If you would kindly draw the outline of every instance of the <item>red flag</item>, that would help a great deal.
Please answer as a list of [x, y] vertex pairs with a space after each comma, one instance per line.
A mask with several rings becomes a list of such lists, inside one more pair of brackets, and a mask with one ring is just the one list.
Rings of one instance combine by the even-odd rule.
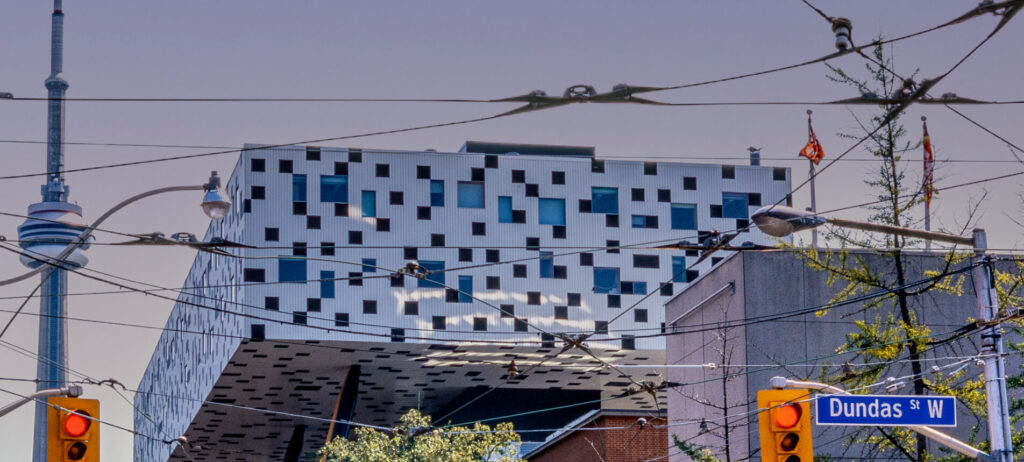
[[923, 146], [924, 150], [923, 165], [923, 176], [922, 185], [925, 197], [926, 205], [929, 207], [933, 192], [934, 160], [932, 149], [930, 143], [930, 137], [927, 130], [926, 124], [924, 127]]
[[807, 145], [800, 151], [799, 155], [806, 157], [817, 165], [825, 156], [823, 149], [809, 123], [809, 139]]

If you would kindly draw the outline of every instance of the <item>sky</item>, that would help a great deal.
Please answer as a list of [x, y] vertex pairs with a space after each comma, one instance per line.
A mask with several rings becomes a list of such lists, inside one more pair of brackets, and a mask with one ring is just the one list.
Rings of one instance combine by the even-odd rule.
[[[827, 22], [799, 0], [764, 2], [577, 1], [287, 2], [248, 0], [149, 2], [96, 0], [65, 3], [65, 77], [71, 85], [67, 97], [153, 98], [224, 97], [298, 98], [331, 97], [433, 98], [504, 98], [541, 89], [554, 96], [579, 83], [607, 92], [614, 84], [673, 86], [792, 64], [834, 52], [834, 37]], [[864, 107], [794, 105], [693, 107], [580, 104], [480, 123], [330, 143], [344, 147], [455, 151], [467, 140], [594, 146], [598, 157], [743, 164], [749, 146], [761, 147], [765, 165], [792, 167], [794, 187], [807, 178], [807, 162], [795, 156], [807, 141], [806, 109], [814, 109], [814, 126], [829, 161], [854, 143], [838, 134], [860, 132], [853, 116], [869, 114]], [[286, 143], [489, 116], [515, 107], [502, 104], [372, 103], [261, 103], [67, 102], [66, 141], [240, 147], [245, 143]], [[70, 367], [96, 378], [115, 378], [130, 388], [138, 384], [172, 304], [136, 294], [71, 296], [69, 316], [156, 326], [152, 330], [70, 321]], [[960, 161], [938, 164], [937, 188], [1024, 170], [1004, 144], [940, 105], [912, 106], [903, 118], [911, 143], [921, 139], [920, 116], [927, 116], [936, 159]], [[70, 200], [84, 207], [87, 222], [128, 196], [161, 186], [202, 184], [212, 169], [227, 177], [238, 155], [234, 154], [69, 174]], [[49, 72], [50, 6], [45, 1], [8, 0], [0, 10], [0, 90], [21, 97], [45, 97], [44, 81]], [[797, 69], [707, 86], [648, 94], [653, 99], [676, 102], [826, 101], [858, 96], [851, 88], [828, 81], [823, 63]], [[958, 232], [975, 203], [977, 223], [988, 230], [990, 247], [1010, 250], [1021, 245], [1021, 177], [941, 192], [933, 202], [933, 228]], [[1021, 100], [1021, 43], [1024, 20], [1018, 17], [932, 90], [983, 100]], [[973, 1], [817, 1], [811, 2], [830, 15], [850, 18], [856, 43], [915, 32], [945, 22], [975, 6]], [[897, 72], [930, 78], [946, 71], [990, 32], [999, 19], [990, 15], [894, 44], [891, 48]], [[168, 288], [181, 285], [195, 253], [185, 248], [96, 246], [89, 250], [90, 268]], [[45, 171], [45, 145], [9, 142], [45, 140], [45, 102], [0, 100], [0, 177]], [[196, 193], [175, 193], [147, 199], [114, 215], [104, 227], [128, 233], [203, 233], [207, 224]], [[878, 168], [875, 162], [839, 161], [817, 178], [818, 210], [829, 210], [874, 199], [862, 181]], [[70, 145], [66, 148], [68, 169], [214, 150]], [[33, 410], [29, 405], [0, 419], [4, 460], [30, 460]], [[1019, 146], [1022, 107], [1015, 105], [959, 106], [958, 110]], [[0, 180], [0, 212], [22, 213], [39, 198], [40, 177]], [[35, 377], [35, 360], [0, 348], [0, 388], [24, 394], [35, 390], [32, 384], [5, 379]], [[2, 340], [35, 351], [38, 301], [33, 298]], [[131, 427], [132, 408], [111, 390], [88, 386], [86, 395], [102, 399], [104, 420]], [[109, 427], [103, 429], [102, 460], [131, 461], [131, 435]], [[38, 281], [0, 287], [0, 317], [4, 323]], [[866, 78], [864, 59], [848, 55], [829, 63]], [[0, 255], [0, 279], [25, 272], [13, 254]], [[109, 286], [72, 275], [70, 293], [109, 290]], [[920, 150], [906, 154], [908, 182], [920, 181]], [[13, 239], [21, 219], [0, 216], [0, 235]], [[794, 195], [796, 207], [810, 205], [806, 187]], [[865, 219], [864, 210], [847, 210], [842, 218]], [[846, 157], [865, 160], [871, 155], [858, 147]], [[100, 234], [98, 242], [115, 242], [119, 237]], [[15, 397], [0, 393], [0, 405]]]

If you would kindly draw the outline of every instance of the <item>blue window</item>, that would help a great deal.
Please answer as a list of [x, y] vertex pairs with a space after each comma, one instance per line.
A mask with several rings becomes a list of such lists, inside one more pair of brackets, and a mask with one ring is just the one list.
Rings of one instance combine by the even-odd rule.
[[500, 223], [512, 223], [513, 221], [512, 198], [509, 196], [498, 196], [498, 218]]
[[444, 261], [419, 261], [420, 266], [421, 266], [428, 271], [438, 271], [435, 273], [429, 274], [423, 279], [419, 279], [417, 286], [420, 287], [444, 287], [445, 284]]
[[594, 267], [594, 292], [606, 294], [620, 294], [620, 280], [618, 268], [602, 267]]
[[724, 218], [748, 219], [749, 195], [745, 193], [734, 193], [722, 192], [722, 214]]
[[631, 223], [633, 228], [646, 228], [647, 223], [646, 216], [642, 215], [632, 215]]
[[681, 204], [673, 203], [671, 206], [671, 229], [686, 229], [690, 230], [697, 229], [696, 204]]
[[684, 256], [672, 256], [672, 282], [687, 282], [686, 277], [686, 265]]
[[362, 191], [361, 197], [362, 215], [364, 217], [376, 217], [376, 195], [375, 191]]
[[565, 200], [558, 198], [539, 198], [539, 224], [565, 226]]
[[647, 283], [644, 281], [635, 281], [631, 283], [633, 287], [632, 294], [643, 295], [647, 294]]
[[463, 208], [484, 208], [484, 182], [459, 182], [457, 194], [458, 196], [458, 207]]
[[472, 297], [473, 289], [473, 285], [472, 276], [458, 276], [458, 287], [459, 291], [458, 298], [458, 302], [463, 303], [472, 303], [473, 299]]
[[592, 187], [592, 213], [618, 214], [618, 192], [617, 188], [603, 187]]
[[279, 282], [294, 282], [305, 283], [307, 280], [307, 261], [303, 258], [294, 258], [280, 257], [278, 261]]
[[437, 207], [444, 207], [444, 180], [430, 180], [430, 205]]
[[367, 272], [371, 273], [376, 272], [376, 259], [368, 258], [362, 258], [362, 272]]
[[292, 180], [293, 202], [307, 202], [307, 179], [306, 175], [294, 174], [296, 175], [292, 175]]
[[346, 175], [322, 175], [320, 178], [320, 202], [344, 203], [348, 203], [348, 179]]
[[335, 298], [335, 271], [320, 271], [320, 298], [329, 299]]
[[540, 278], [554, 278], [553, 257], [553, 252], [540, 252], [540, 256], [539, 260], [540, 264]]

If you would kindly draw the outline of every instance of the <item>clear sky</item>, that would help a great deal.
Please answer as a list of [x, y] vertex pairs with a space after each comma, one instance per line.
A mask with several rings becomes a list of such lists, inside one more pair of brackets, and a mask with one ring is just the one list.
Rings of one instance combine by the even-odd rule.
[[[66, 3], [65, 71], [70, 97], [407, 97], [500, 98], [540, 89], [557, 96], [573, 84], [589, 84], [604, 92], [615, 84], [674, 85], [744, 73], [806, 60], [834, 52], [830, 25], [798, 0], [762, 2], [576, 1], [287, 2], [254, 0], [147, 2], [98, 0]], [[355, 140], [337, 145], [376, 148], [457, 150], [466, 139], [595, 146], [599, 157], [655, 158], [740, 163], [749, 146], [762, 146], [766, 164], [793, 167], [794, 186], [806, 178], [807, 164], [795, 156], [806, 141], [806, 106], [652, 107], [590, 103], [469, 125]], [[486, 104], [212, 103], [67, 103], [67, 141], [240, 147], [244, 143], [283, 143], [485, 116], [512, 108]], [[920, 138], [920, 116], [927, 115], [937, 159], [972, 160], [939, 165], [937, 187], [1024, 170], [1005, 145], [941, 106], [913, 106], [904, 118], [910, 139]], [[0, 90], [24, 97], [42, 97], [49, 68], [50, 4], [44, 0], [8, 0], [0, 10]], [[228, 174], [236, 154], [67, 175], [73, 201], [83, 206], [88, 221], [131, 194], [162, 186], [201, 183], [212, 169]], [[71, 321], [70, 326], [70, 367], [97, 378], [115, 378], [131, 388], [138, 384], [159, 332]], [[988, 100], [1024, 99], [1020, 45], [1024, 19], [1019, 17], [932, 91]], [[821, 101], [857, 96], [848, 88], [828, 81], [820, 64], [767, 76], [649, 95], [665, 101]], [[881, 34], [893, 37], [943, 23], [976, 5], [973, 1], [818, 1], [813, 3], [831, 15], [851, 18], [857, 44]], [[942, 193], [934, 200], [934, 228], [960, 229], [970, 204], [989, 192], [980, 209], [979, 223], [989, 231], [991, 247], [1010, 248], [1020, 245], [1021, 180], [1016, 178]], [[897, 71], [931, 77], [946, 70], [990, 31], [999, 18], [987, 16], [893, 45]], [[194, 254], [188, 249], [95, 246], [88, 252], [91, 268], [161, 286], [180, 287]], [[182, 193], [149, 199], [117, 214], [105, 227], [126, 232], [204, 232], [206, 221], [195, 194]], [[172, 304], [141, 295], [77, 295], [70, 299], [70, 316], [162, 326]], [[876, 166], [866, 162], [841, 162], [822, 174], [817, 185], [820, 211], [873, 199], [861, 181]], [[0, 140], [45, 140], [45, 102], [0, 101]], [[188, 149], [67, 146], [67, 167], [75, 168], [206, 150]], [[815, 127], [829, 160], [852, 144], [835, 133], [857, 130], [848, 107], [815, 107]], [[4, 460], [30, 460], [33, 412], [30, 405], [0, 420]], [[960, 106], [961, 111], [1020, 146], [1021, 106]], [[0, 143], [0, 176], [44, 171], [45, 145]], [[40, 178], [0, 180], [0, 211], [20, 213], [39, 199]], [[131, 427], [132, 408], [113, 393], [90, 386], [86, 393], [102, 399], [104, 419]], [[131, 461], [131, 436], [115, 429], [103, 429], [103, 460]], [[0, 348], [0, 377], [33, 378], [35, 361]], [[38, 317], [23, 314], [3, 340], [35, 351]], [[0, 287], [0, 310], [13, 310], [38, 281]], [[0, 255], [0, 279], [25, 271], [12, 254]], [[109, 290], [108, 286], [71, 276], [70, 292]], [[864, 77], [864, 60], [850, 55], [832, 63]], [[14, 239], [19, 219], [0, 217], [0, 234]], [[911, 181], [920, 177], [920, 152], [907, 155]], [[35, 388], [30, 383], [0, 381], [0, 387], [26, 394]], [[808, 206], [806, 188], [795, 195], [796, 206]], [[844, 218], [864, 218], [863, 211], [846, 211]], [[31, 300], [25, 313], [38, 313], [38, 301]], [[99, 242], [117, 241], [117, 236], [99, 234]], [[869, 154], [858, 149], [848, 157], [865, 159]], [[0, 393], [0, 404], [14, 397]]]

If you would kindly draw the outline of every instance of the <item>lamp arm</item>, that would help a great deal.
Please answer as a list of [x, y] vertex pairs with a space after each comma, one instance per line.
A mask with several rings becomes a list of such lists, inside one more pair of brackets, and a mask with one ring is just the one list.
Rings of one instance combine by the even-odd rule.
[[973, 246], [974, 242], [972, 237], [965, 237], [944, 233], [920, 230], [881, 224], [856, 221], [833, 218], [827, 218], [826, 221], [831, 224], [841, 227], [873, 232], [878, 232], [903, 236], [965, 245], [969, 247]]

